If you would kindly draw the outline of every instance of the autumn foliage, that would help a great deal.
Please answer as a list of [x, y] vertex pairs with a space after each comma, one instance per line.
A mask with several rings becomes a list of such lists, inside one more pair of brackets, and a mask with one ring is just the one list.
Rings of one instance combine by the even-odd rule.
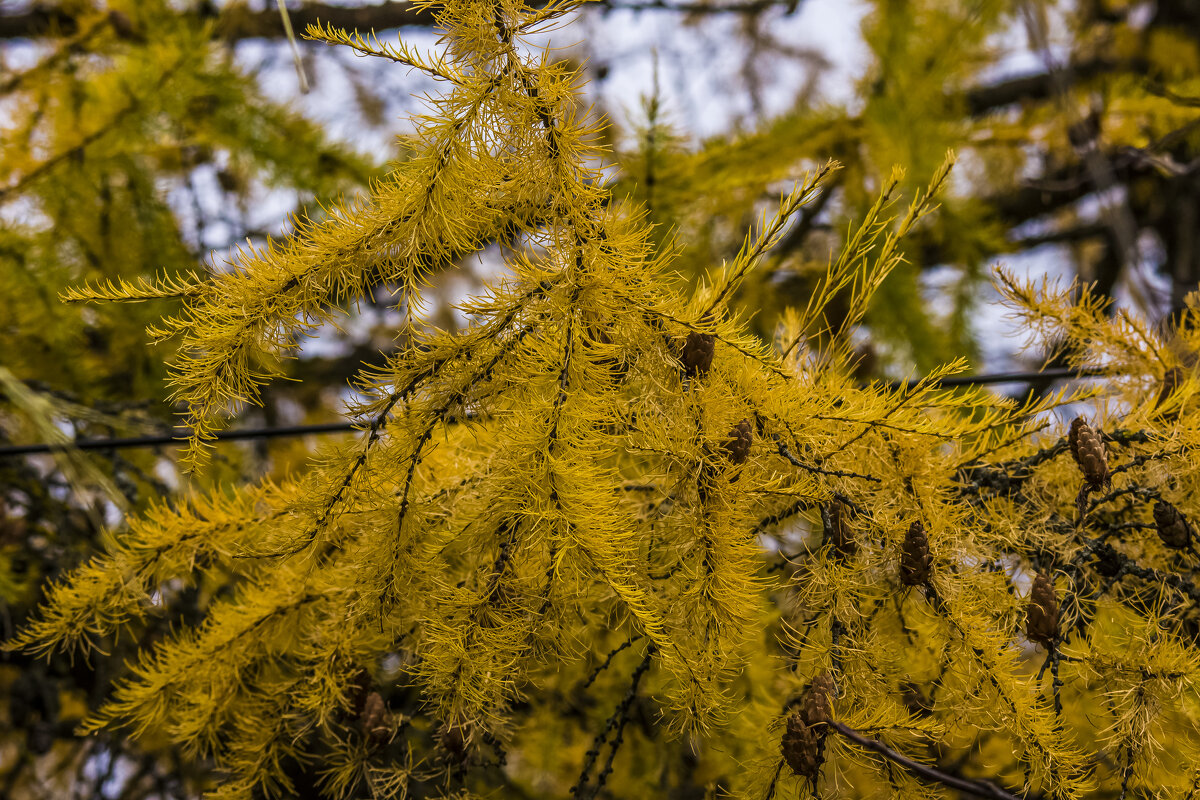
[[[991, 796], [1095, 797], [1131, 792], [1184, 796], [1200, 782], [1200, 623], [1192, 531], [1200, 438], [1198, 305], [1190, 304], [1170, 331], [1151, 328], [1083, 288], [996, 277], [1006, 303], [1035, 340], [1104, 380], [1020, 402], [942, 381], [968, 367], [960, 358], [908, 382], [855, 379], [856, 341], [878, 287], [903, 261], [902, 241], [934, 214], [955, 160], [950, 155], [922, 191], [906, 193], [895, 170], [829, 262], [806, 303], [786, 311], [769, 339], [751, 332], [734, 299], [807, 206], [837, 178], [837, 162], [810, 163], [746, 237], [737, 255], [692, 286], [671, 271], [679, 247], [656, 231], [640, 204], [615, 200], [597, 163], [599, 123], [577, 106], [577, 74], [522, 42], [576, 5], [457, 0], [432, 7], [444, 32], [435, 56], [321, 27], [308, 36], [427, 72], [444, 88], [419, 120], [416, 148], [363, 198], [301, 221], [286, 242], [243, 251], [227, 269], [160, 281], [120, 280], [66, 289], [68, 301], [178, 300], [180, 309], [152, 327], [156, 337], [179, 342], [170, 377], [192, 431], [188, 463], [203, 469], [214, 434], [271, 382], [302, 339], [380, 280], [395, 285], [405, 320], [396, 354], [357, 377], [350, 414], [362, 431], [284, 480], [215, 488], [159, 503], [114, 533], [108, 548], [49, 590], [47, 603], [9, 647], [87, 657], [158, 616], [175, 624], [142, 647], [137, 662], [82, 726], [170, 744], [215, 767], [214, 797], [291, 796], [313, 784], [328, 797], [539, 796], [662, 796], [692, 783], [734, 796], [943, 796], [947, 786]], [[460, 304], [471, 324], [452, 332], [431, 324], [422, 294], [429, 277], [496, 240], [508, 241], [504, 276]], [[200, 619], [178, 614], [182, 596], [197, 589], [206, 597]]]

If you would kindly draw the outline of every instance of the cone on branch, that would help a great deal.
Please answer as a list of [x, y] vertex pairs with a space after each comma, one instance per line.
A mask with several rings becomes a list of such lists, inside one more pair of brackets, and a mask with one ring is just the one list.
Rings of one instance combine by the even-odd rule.
[[723, 443], [723, 449], [729, 461], [735, 465], [741, 465], [747, 460], [752, 442], [752, 427], [749, 419], [743, 419], [731, 429], [728, 439]]
[[1153, 514], [1158, 534], [1164, 545], [1172, 549], [1185, 549], [1190, 546], [1192, 537], [1190, 525], [1176, 507], [1165, 501], [1158, 501], [1153, 508]]
[[1094, 550], [1096, 557], [1094, 567], [1099, 574], [1108, 578], [1116, 578], [1120, 573], [1125, 560], [1117, 550], [1107, 543], [1100, 543]]
[[928, 539], [925, 529], [919, 520], [915, 520], [911, 524], [903, 543], [900, 562], [900, 572], [903, 585], [910, 586], [924, 585], [928, 583], [932, 567], [932, 557], [929, 550]]
[[347, 688], [347, 700], [351, 714], [356, 717], [362, 714], [368, 697], [373, 691], [373, 684], [370, 672], [366, 668], [361, 668], [356, 671]]
[[1079, 467], [1090, 489], [1098, 489], [1110, 483], [1110, 477], [1105, 446], [1099, 435], [1082, 416], [1074, 418], [1069, 431], [1068, 442], [1071, 453]]
[[1027, 611], [1027, 636], [1030, 640], [1049, 647], [1059, 639], [1059, 607], [1052, 578], [1048, 574], [1039, 572], [1034, 579]]
[[715, 348], [715, 336], [711, 334], [701, 333], [693, 331], [688, 334], [684, 344], [681, 359], [687, 377], [702, 377], [707, 374], [712, 364]]
[[377, 743], [386, 740], [391, 730], [392, 716], [379, 692], [371, 691], [366, 698], [359, 719], [361, 728], [365, 736], [370, 740]]
[[821, 741], [819, 732], [813, 727], [808, 725], [803, 721], [801, 712], [796, 711], [787, 718], [785, 731], [781, 741], [781, 752], [786, 763], [795, 775], [815, 781], [821, 765]]
[[826, 732], [824, 724], [832, 719], [831, 700], [834, 690], [833, 678], [829, 672], [823, 672], [814, 677], [812, 682], [800, 701], [799, 706], [787, 719], [785, 732], [781, 741], [781, 750], [785, 761], [794, 774], [812, 780], [816, 779], [822, 760], [822, 745]]
[[854, 538], [854, 532], [847, 523], [845, 507], [841, 501], [835, 498], [822, 508], [822, 514], [825, 542], [830, 544], [838, 555], [845, 558], [852, 557], [857, 551], [857, 543]]
[[835, 692], [835, 686], [831, 672], [826, 671], [814, 676], [813, 680], [804, 696], [801, 708], [805, 721], [810, 725], [827, 722], [832, 719], [832, 698]]

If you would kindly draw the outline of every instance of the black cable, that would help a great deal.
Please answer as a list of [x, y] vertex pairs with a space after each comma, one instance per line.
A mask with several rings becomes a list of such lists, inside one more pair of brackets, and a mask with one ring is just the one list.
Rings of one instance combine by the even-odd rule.
[[[190, 434], [187, 428], [179, 428], [168, 434], [121, 438], [83, 439], [59, 444], [38, 443], [0, 446], [0, 458], [49, 453], [70, 448], [81, 450], [113, 450], [183, 444]], [[1098, 377], [1105, 373], [1096, 369], [1075, 370], [1067, 368], [1056, 368], [1038, 372], [1016, 372], [969, 376], [950, 376], [932, 383], [936, 388], [947, 388], [1049, 379], [1060, 379]], [[222, 431], [215, 434], [216, 441], [226, 441], [310, 435], [314, 434], [351, 432], [362, 428], [351, 422], [242, 429]], [[913, 384], [906, 381], [889, 381], [884, 384], [893, 390]]]
[[[110, 450], [149, 447], [168, 445], [182, 445], [191, 432], [185, 428], [177, 428], [175, 433], [123, 438], [84, 439], [58, 444], [37, 443], [33, 444], [0, 446], [0, 458], [5, 457], [48, 453], [58, 450], [74, 449], [83, 450]], [[356, 429], [355, 422], [332, 423], [232, 430], [217, 432], [214, 437], [219, 441], [283, 437], [325, 433], [348, 432]]]
[[[1015, 372], [980, 375], [950, 376], [934, 382], [933, 386], [940, 388], [948, 388], [968, 386], [987, 385], [1015, 382], [1023, 382], [1042, 379], [1060, 379], [1101, 377], [1107, 374], [1101, 369], [1092, 369], [1053, 368], [1038, 372]], [[916, 384], [912, 381], [886, 381], [885, 385], [893, 389], [901, 388]]]

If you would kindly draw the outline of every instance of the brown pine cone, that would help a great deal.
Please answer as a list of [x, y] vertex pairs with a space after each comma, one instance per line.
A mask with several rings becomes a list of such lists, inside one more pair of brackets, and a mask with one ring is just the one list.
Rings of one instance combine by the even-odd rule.
[[812, 780], [816, 779], [820, 768], [820, 738], [818, 732], [803, 721], [801, 712], [796, 711], [787, 719], [786, 728], [781, 741], [781, 749], [784, 760], [795, 775]]
[[1091, 427], [1083, 417], [1076, 417], [1072, 422], [1068, 438], [1069, 447], [1074, 459], [1079, 466], [1089, 486], [1095, 490], [1109, 483], [1110, 479], [1105, 447], [1100, 437]]
[[1159, 501], [1154, 505], [1153, 514], [1159, 537], [1166, 546], [1173, 549], [1185, 549], [1190, 545], [1192, 536], [1189, 523], [1173, 505], [1164, 501]]
[[747, 459], [750, 451], [752, 440], [752, 427], [749, 419], [743, 419], [730, 430], [730, 437], [723, 445], [726, 454], [730, 462], [735, 465], [743, 464]]
[[813, 679], [804, 697], [801, 709], [801, 713], [805, 722], [810, 726], [830, 721], [832, 717], [831, 702], [835, 689], [833, 678], [830, 672], [826, 671], [818, 674]]
[[380, 741], [387, 738], [390, 731], [391, 721], [391, 715], [380, 693], [372, 691], [368, 694], [364, 702], [363, 709], [359, 716], [359, 720], [363, 733], [370, 739], [374, 741]]
[[914, 520], [911, 525], [905, 537], [902, 549], [900, 563], [900, 571], [902, 583], [907, 586], [915, 586], [928, 584], [932, 566], [932, 558], [929, 548], [927, 534], [920, 520]]
[[1104, 577], [1113, 578], [1120, 574], [1124, 561], [1122, 555], [1110, 545], [1106, 543], [1099, 543], [1094, 551], [1096, 558], [1094, 565], [1097, 572]]
[[855, 540], [853, 531], [846, 522], [846, 512], [841, 501], [834, 499], [823, 507], [822, 513], [825, 541], [831, 544], [837, 554], [843, 557], [852, 557], [857, 551], [857, 544]]
[[1045, 573], [1039, 572], [1034, 579], [1027, 611], [1027, 635], [1030, 640], [1044, 645], [1048, 647], [1059, 638], [1059, 608], [1052, 578]]
[[832, 719], [831, 703], [834, 687], [832, 675], [827, 671], [815, 676], [800, 702], [799, 707], [787, 720], [786, 729], [781, 742], [781, 748], [784, 759], [794, 774], [814, 780], [819, 772], [821, 761], [821, 744], [826, 734], [824, 723]]
[[715, 336], [711, 334], [700, 333], [694, 331], [689, 333], [684, 344], [681, 359], [688, 377], [701, 377], [707, 374], [712, 364], [715, 347]]

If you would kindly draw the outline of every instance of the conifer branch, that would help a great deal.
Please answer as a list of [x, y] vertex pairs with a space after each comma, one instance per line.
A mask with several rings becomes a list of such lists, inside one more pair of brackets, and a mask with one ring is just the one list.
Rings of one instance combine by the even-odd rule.
[[[351, 463], [334, 491], [324, 502], [313, 526], [290, 548], [269, 555], [273, 557], [286, 557], [297, 553], [309, 546], [324, 529], [354, 481], [367, 462], [373, 448], [380, 440], [395, 407], [409, 400], [416, 391], [438, 377], [445, 367], [461, 359], [466, 348], [459, 342], [459, 347], [448, 354], [434, 356], [418, 368], [403, 387], [386, 395], [381, 406], [370, 420], [366, 429], [367, 436], [359, 453]], [[485, 364], [460, 383], [456, 389], [446, 392], [445, 399], [440, 406], [428, 413], [427, 423], [415, 443], [400, 495], [397, 541], [401, 538], [409, 504], [413, 478], [423, 450], [438, 424], [448, 421], [450, 413], [461, 404], [470, 387], [488, 378], [499, 363], [535, 329], [527, 326], [510, 337]], [[498, 334], [505, 331], [529, 302], [544, 295], [555, 284], [547, 281], [526, 292], [514, 306], [494, 327]], [[255, 554], [255, 558], [267, 554]]]
[[[0, 187], [0, 204], [4, 203], [12, 196], [24, 191], [29, 185], [67, 160], [82, 156], [92, 145], [113, 133], [130, 117], [144, 109], [145, 99], [135, 96], [130, 96], [125, 104], [112, 114], [105, 122], [89, 133], [82, 136], [76, 144], [52, 155], [29, 169], [12, 183], [5, 187]], [[184, 62], [185, 58], [180, 58], [173, 64], [164, 69], [146, 94], [150, 95], [161, 89], [175, 74]]]
[[760, 519], [749, 535], [754, 536], [766, 530], [805, 511], [810, 510], [817, 505], [818, 500], [805, 498], [796, 501], [778, 512], [766, 516]]
[[[356, 6], [324, 3], [307, 0], [289, 11], [298, 28], [323, 23], [346, 29], [377, 30], [436, 27], [439, 4], [402, 0]], [[740, 2], [667, 2], [663, 0], [599, 0], [587, 6], [605, 10], [626, 10], [697, 15], [755, 15], [774, 8], [794, 8], [798, 3], [791, 0], [744, 0]], [[35, 7], [27, 12], [0, 15], [0, 38], [39, 38], [55, 30], [71, 35], [80, 29], [81, 18], [65, 7]], [[241, 10], [218, 19], [215, 32], [218, 38], [231, 42], [253, 39], [279, 39], [286, 35], [277, 11], [266, 10]], [[519, 27], [524, 32], [573, 10], [578, 3], [549, 3], [544, 0], [532, 0], [527, 6], [542, 9]], [[178, 17], [198, 25], [207, 22], [212, 12], [181, 12]]]
[[764, 221], [757, 237], [747, 236], [733, 263], [721, 277], [720, 287], [700, 318], [707, 318], [735, 292], [749, 271], [756, 267], [765, 253], [776, 247], [783, 238], [789, 221], [798, 210], [811, 201], [824, 186], [829, 176], [842, 167], [838, 162], [830, 160], [803, 180], [787, 195], [781, 198], [778, 210], [770, 222]]
[[360, 55], [380, 57], [418, 70], [432, 77], [450, 82], [460, 86], [467, 83], [467, 77], [456, 72], [441, 59], [426, 60], [401, 41], [394, 45], [380, 42], [374, 31], [370, 31], [365, 37], [356, 30], [351, 32], [329, 25], [314, 24], [307, 27], [304, 38], [334, 46], [345, 46]]
[[635, 635], [608, 653], [604, 660], [591, 672], [581, 685], [580, 690], [585, 691], [592, 685], [602, 672], [609, 667], [614, 657], [630, 646], [641, 637]]
[[[19, 89], [30, 79], [47, 73], [73, 56], [83, 51], [85, 46], [99, 33], [110, 24], [110, 16], [99, 15], [78, 25], [78, 30], [56, 46], [52, 52], [32, 67], [15, 73], [0, 83], [0, 96], [6, 96]], [[4, 22], [4, 17], [0, 15], [0, 23]]]
[[570, 794], [578, 800], [583, 800], [583, 793], [588, 785], [590, 772], [599, 756], [608, 734], [616, 729], [615, 739], [610, 743], [610, 756], [604, 769], [597, 778], [597, 783], [590, 797], [595, 798], [602, 789], [608, 775], [611, 771], [612, 760], [622, 740], [622, 731], [628, 720], [628, 713], [637, 697], [638, 686], [651, 665], [651, 659], [655, 652], [655, 646], [650, 644], [644, 657], [631, 676], [630, 685], [625, 695], [594, 740], [591, 748], [587, 751], [581, 773], [575, 785], [570, 789]]
[[944, 772], [938, 769], [915, 761], [876, 740], [866, 737], [842, 723], [834, 720], [829, 720], [825, 724], [832, 728], [842, 736], [860, 746], [875, 753], [917, 775], [926, 779], [974, 796], [994, 800], [1021, 800], [1016, 796], [991, 783], [967, 779]]
[[[824, 706], [813, 687], [835, 681], [849, 731], [906, 730], [965, 753], [944, 775], [978, 767], [978, 749], [992, 734], [1017, 748], [997, 769], [1068, 797], [1088, 790], [1087, 757], [1075, 723], [1106, 681], [1115, 687], [1113, 743], [1135, 742], [1139, 768], [1163, 750], [1151, 737], [1129, 736], [1171, 720], [1171, 702], [1200, 680], [1193, 645], [1197, 592], [1192, 540], [1196, 380], [1176, 362], [1200, 346], [1186, 324], [1170, 348], [1152, 328], [1106, 311], [1102, 298], [1000, 277], [1005, 299], [1032, 328], [1066, 340], [1074, 374], [1104, 374], [1099, 385], [1020, 404], [959, 387], [972, 380], [953, 362], [916, 382], [855, 384], [851, 345], [884, 278], [903, 261], [901, 240], [932, 210], [950, 161], [899, 215], [900, 172], [892, 174], [801, 312], [786, 315], [777, 350], [752, 334], [731, 303], [746, 275], [782, 248], [803, 197], [826, 198], [820, 172], [795, 188], [710, 285], [695, 292], [670, 274], [671, 255], [639, 209], [613, 201], [596, 168], [597, 126], [577, 108], [574, 69], [533, 51], [524, 35], [563, 19], [575, 0], [538, 7], [486, 0], [430, 6], [445, 34], [441, 57], [323, 26], [313, 36], [440, 77], [444, 92], [418, 122], [410, 158], [358, 202], [335, 207], [322, 222], [302, 221], [293, 237], [238, 256], [232, 270], [206, 279], [119, 280], [74, 290], [74, 299], [144, 300], [180, 296], [183, 308], [159, 327], [184, 338], [176, 385], [203, 439], [275, 374], [298, 340], [382, 281], [399, 284], [406, 347], [356, 377], [358, 438], [322, 451], [307, 469], [281, 483], [208, 492], [179, 508], [156, 507], [54, 590], [21, 644], [46, 651], [108, 647], [117, 632], [153, 614], [177, 620], [183, 590], [223, 593], [143, 656], [94, 721], [154, 732], [227, 770], [229, 794], [288, 794], [319, 758], [328, 794], [413, 792], [443, 775], [477, 786], [495, 780], [500, 735], [537, 747], [541, 715], [563, 711], [559, 687], [615, 692], [603, 731], [575, 733], [592, 742], [582, 776], [566, 775], [578, 798], [605, 793], [651, 664], [661, 673], [660, 723], [647, 721], [648, 739], [670, 728], [702, 732], [717, 715], [737, 709], [749, 730], [767, 730], [780, 703], [791, 713]], [[821, 774], [823, 734], [790, 717], [781, 738], [730, 735], [718, 757], [758, 766], [728, 789], [779, 785], [784, 766], [813, 783]], [[505, 275], [457, 306], [468, 322], [444, 333], [422, 318], [423, 282], [435, 270], [506, 236]], [[854, 741], [837, 753], [868, 791], [919, 791], [910, 766]], [[1127, 433], [1089, 436], [1084, 450], [1039, 434], [1050, 412], [1083, 397], [1098, 399], [1094, 433], [1120, 423]], [[595, 680], [641, 637], [650, 645], [628, 688]], [[1047, 646], [1054, 697], [1030, 665], [1025, 639]], [[758, 634], [778, 630], [790, 669], [775, 673]], [[1081, 482], [1096, 489], [1088, 525], [1073, 525], [1070, 512]], [[778, 686], [779, 703], [747, 703], [742, 684]], [[1116, 791], [1122, 767], [1094, 759], [1105, 790]], [[966, 740], [946, 731], [954, 706], [966, 705]], [[1069, 578], [1060, 620], [1051, 569]], [[816, 548], [814, 509], [821, 503], [826, 542]], [[1012, 589], [1029, 570], [1039, 573], [1029, 594]], [[1060, 692], [1063, 660], [1072, 691]], [[1185, 731], [1180, 752], [1198, 745]]]
[[134, 283], [118, 278], [117, 284], [108, 279], [92, 285], [86, 284], [65, 289], [60, 295], [62, 302], [138, 302], [157, 299], [178, 299], [199, 297], [205, 290], [205, 280], [194, 273], [189, 272], [176, 276], [165, 274], [153, 280], [140, 275]]
[[829, 477], [838, 477], [859, 479], [874, 483], [883, 483], [879, 478], [850, 471], [834, 470], [827, 469], [802, 462], [790, 452], [780, 436], [776, 433], [773, 437], [776, 443], [778, 454], [794, 466], [809, 472]]

